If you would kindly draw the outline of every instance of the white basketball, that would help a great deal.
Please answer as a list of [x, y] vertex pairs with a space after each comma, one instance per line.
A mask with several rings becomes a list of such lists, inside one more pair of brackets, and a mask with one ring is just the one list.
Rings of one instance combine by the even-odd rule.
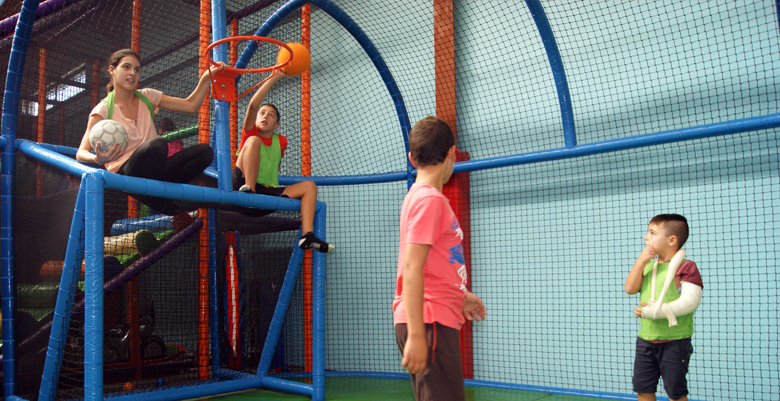
[[121, 151], [123, 151], [127, 148], [128, 142], [127, 134], [124, 128], [119, 122], [109, 119], [104, 119], [95, 124], [90, 131], [89, 138], [90, 144], [94, 150], [99, 142], [101, 151], [106, 152], [116, 143], [120, 144]]

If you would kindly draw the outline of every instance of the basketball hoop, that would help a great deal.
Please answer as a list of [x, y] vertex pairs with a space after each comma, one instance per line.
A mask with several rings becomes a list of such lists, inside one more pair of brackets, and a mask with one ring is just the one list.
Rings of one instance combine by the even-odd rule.
[[[210, 67], [220, 65], [211, 59], [211, 50], [215, 47], [228, 42], [235, 42], [247, 40], [258, 42], [267, 42], [275, 45], [279, 48], [284, 48], [291, 52], [293, 51], [288, 45], [282, 42], [271, 38], [256, 36], [233, 36], [216, 41], [207, 47], [206, 51], [209, 67], [209, 72], [212, 84], [212, 98], [230, 102], [234, 101], [245, 95], [269, 79], [275, 71], [280, 69], [291, 62], [291, 59], [279, 64], [270, 67], [249, 69], [243, 68], [226, 67], [222, 70], [216, 72], [212, 74]], [[272, 73], [246, 91], [237, 96], [236, 79], [246, 73], [259, 73], [264, 74], [270, 71]]]

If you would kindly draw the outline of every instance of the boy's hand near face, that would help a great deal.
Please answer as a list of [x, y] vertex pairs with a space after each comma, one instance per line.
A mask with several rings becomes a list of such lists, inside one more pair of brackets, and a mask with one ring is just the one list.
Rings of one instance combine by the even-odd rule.
[[651, 246], [647, 245], [642, 251], [638, 259], [647, 262], [655, 258], [658, 254], [656, 249]]
[[627, 276], [624, 288], [627, 294], [636, 294], [641, 288], [643, 278], [644, 266], [657, 255], [657, 251], [654, 247], [647, 245], [641, 252], [628, 276]]

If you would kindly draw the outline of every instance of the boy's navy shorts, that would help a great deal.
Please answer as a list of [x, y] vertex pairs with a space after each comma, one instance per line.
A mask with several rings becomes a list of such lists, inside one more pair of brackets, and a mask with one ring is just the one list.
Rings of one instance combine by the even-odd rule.
[[664, 388], [670, 399], [678, 399], [688, 395], [687, 382], [686, 376], [693, 349], [690, 338], [661, 343], [651, 343], [637, 337], [636, 346], [636, 353], [633, 380], [633, 391], [640, 394], [645, 393], [656, 394], [659, 377], [663, 378]]

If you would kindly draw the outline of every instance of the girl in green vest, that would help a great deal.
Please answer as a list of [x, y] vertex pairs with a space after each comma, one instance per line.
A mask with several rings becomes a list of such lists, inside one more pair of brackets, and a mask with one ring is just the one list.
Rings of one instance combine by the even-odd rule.
[[321, 252], [330, 252], [336, 248], [313, 235], [313, 224], [317, 195], [317, 185], [312, 181], [302, 181], [286, 187], [279, 187], [278, 177], [281, 159], [287, 146], [287, 139], [274, 131], [279, 128], [279, 113], [277, 108], [270, 104], [261, 104], [275, 83], [287, 75], [281, 71], [276, 71], [258, 90], [251, 99], [246, 112], [236, 166], [233, 172], [232, 182], [234, 190], [297, 199], [301, 201], [301, 217], [303, 234], [298, 245], [303, 249], [311, 249]]

